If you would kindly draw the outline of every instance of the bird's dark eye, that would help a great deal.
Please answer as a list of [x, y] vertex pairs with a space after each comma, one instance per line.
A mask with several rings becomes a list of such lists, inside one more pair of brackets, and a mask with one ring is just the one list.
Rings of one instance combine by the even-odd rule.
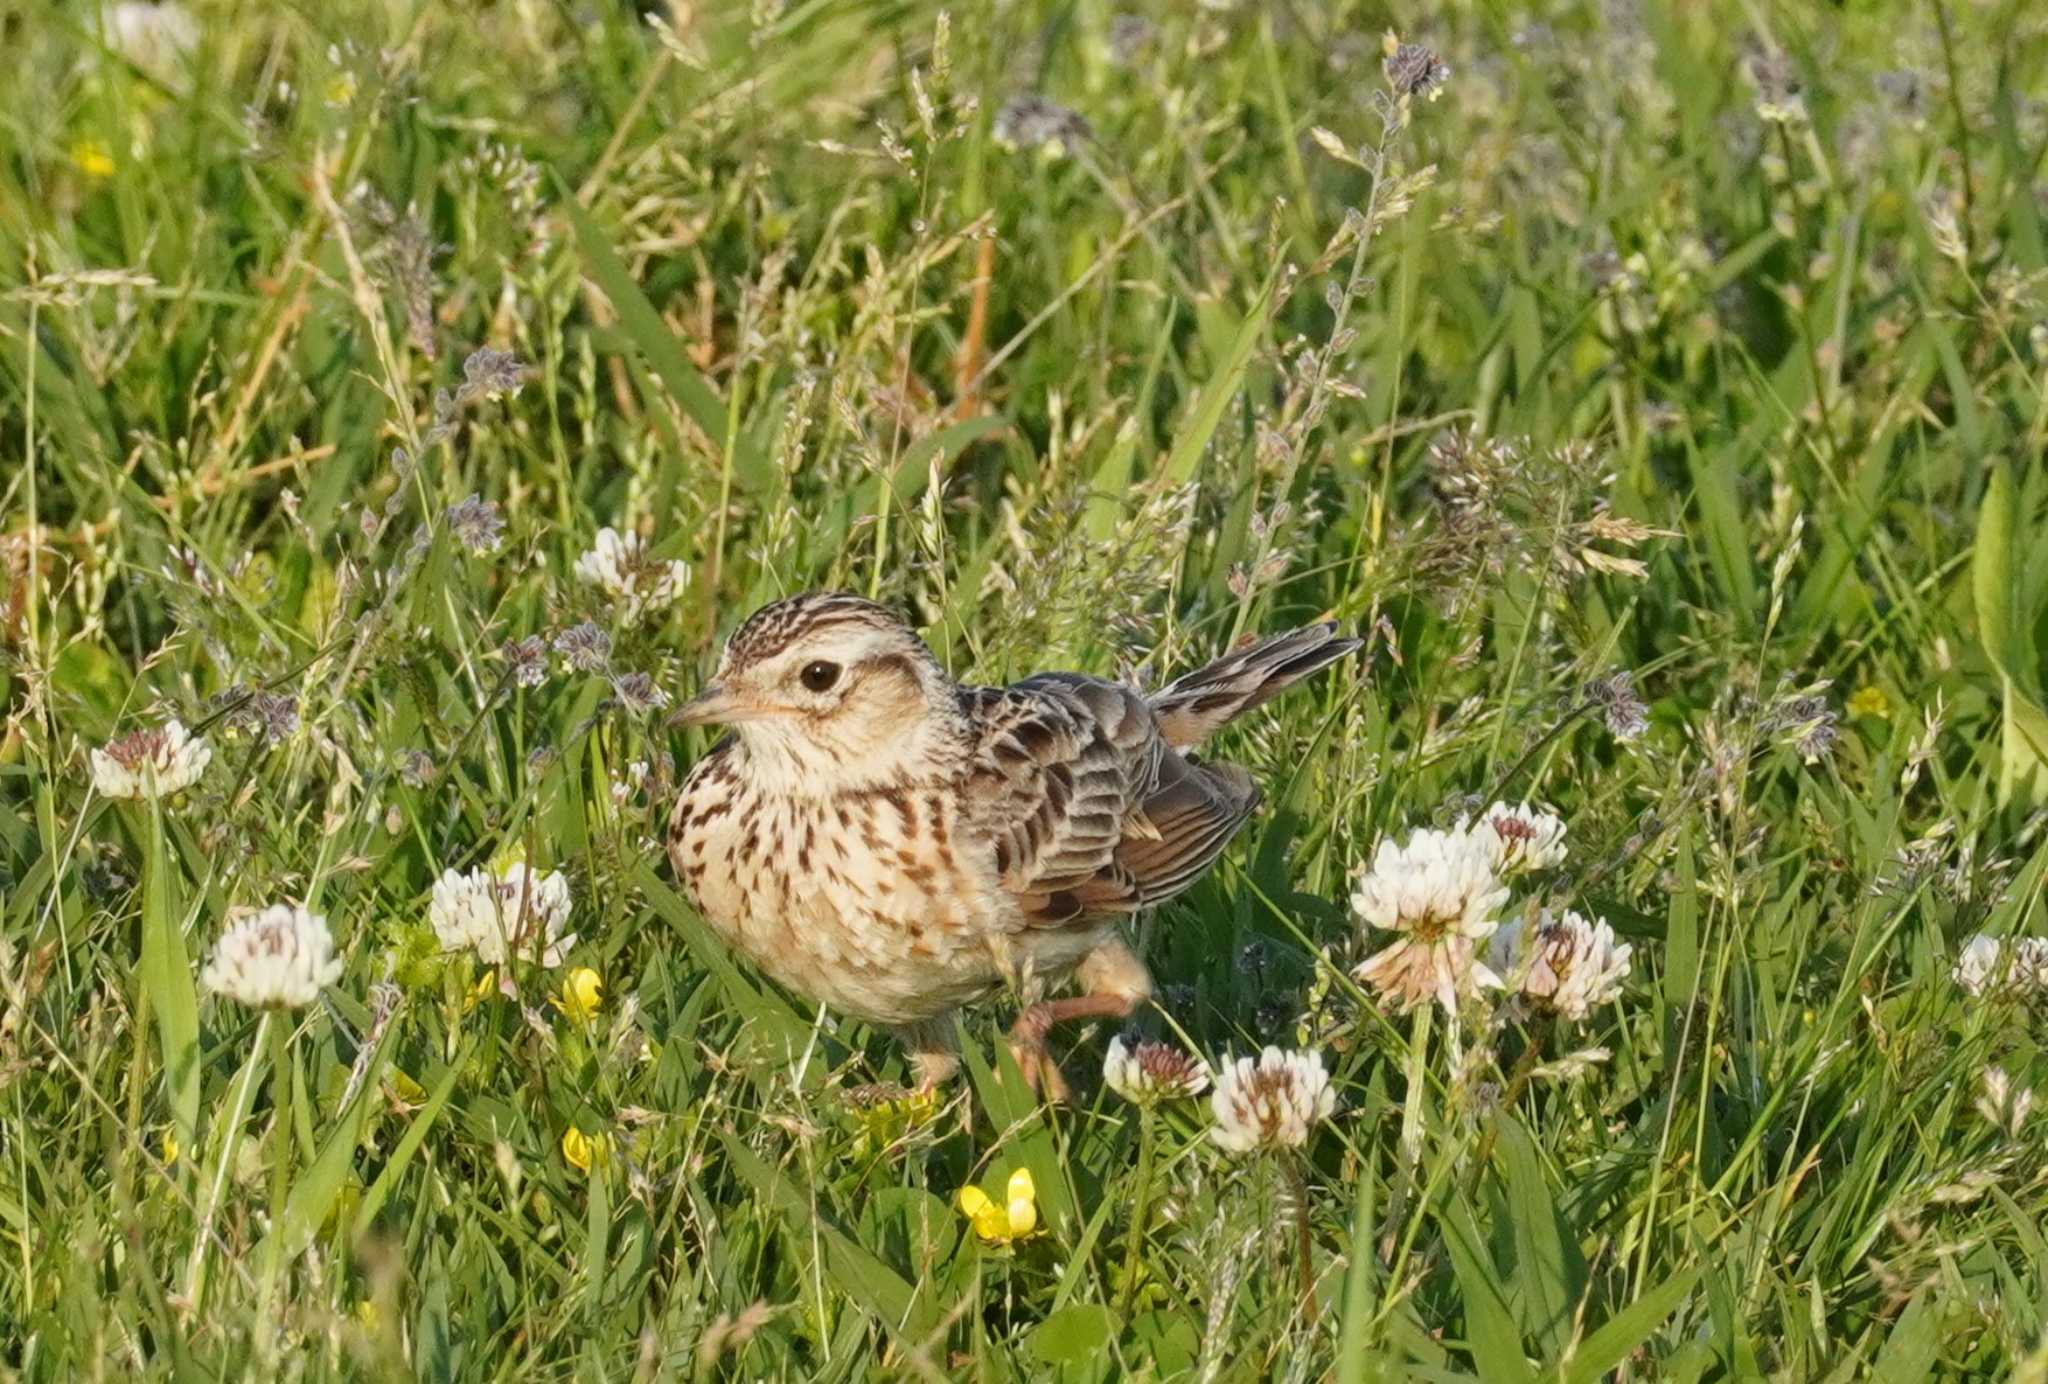
[[809, 663], [801, 670], [800, 679], [804, 687], [813, 692], [823, 692], [831, 688], [839, 678], [841, 669], [837, 663], [822, 660]]

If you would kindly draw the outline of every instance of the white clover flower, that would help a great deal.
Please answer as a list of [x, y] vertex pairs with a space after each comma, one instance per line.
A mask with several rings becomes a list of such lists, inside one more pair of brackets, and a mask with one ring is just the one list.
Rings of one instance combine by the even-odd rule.
[[197, 45], [198, 29], [190, 14], [177, 3], [146, 3], [142, 0], [125, 0], [104, 7], [101, 14], [103, 36], [110, 50], [158, 76], [168, 75]]
[[1982, 1091], [1974, 1106], [1986, 1120], [2008, 1135], [2016, 1137], [2030, 1115], [2034, 1102], [2033, 1091], [2023, 1087], [2015, 1089], [2011, 1078], [2002, 1066], [1993, 1065], [1980, 1072]]
[[204, 737], [190, 736], [181, 722], [173, 718], [160, 727], [138, 729], [90, 752], [93, 787], [108, 798], [143, 798], [171, 796], [198, 781], [211, 759], [211, 749]]
[[1287, 1051], [1268, 1046], [1258, 1059], [1246, 1057], [1224, 1064], [1211, 1099], [1216, 1123], [1211, 1132], [1212, 1140], [1231, 1153], [1244, 1153], [1259, 1149], [1290, 1148], [1304, 1145], [1313, 1126], [1333, 1113], [1336, 1099], [1318, 1051]]
[[1143, 1040], [1127, 1047], [1121, 1037], [1112, 1039], [1104, 1059], [1104, 1083], [1125, 1099], [1140, 1105], [1149, 1105], [1165, 1099], [1196, 1096], [1209, 1087], [1211, 1077], [1205, 1060], [1169, 1043]]
[[597, 533], [593, 547], [575, 562], [573, 572], [580, 580], [596, 585], [620, 603], [624, 617], [629, 622], [638, 619], [642, 613], [674, 602], [684, 590], [690, 574], [687, 564], [680, 560], [660, 560], [649, 557], [639, 533], [629, 530], [623, 534], [607, 526]]
[[334, 983], [342, 973], [342, 962], [335, 956], [332, 936], [325, 918], [296, 905], [277, 904], [235, 922], [223, 933], [200, 977], [206, 991], [226, 997], [250, 1008], [300, 1008], [314, 1001], [325, 987]]
[[1618, 943], [1611, 927], [1603, 920], [1589, 920], [1572, 910], [1556, 916], [1545, 908], [1533, 925], [1520, 917], [1506, 922], [1492, 940], [1490, 961], [1518, 993], [1574, 1022], [1583, 1023], [1593, 1008], [1619, 997], [1621, 981], [1631, 972], [1632, 946]]
[[1967, 994], [1973, 997], [1981, 996], [2000, 973], [2000, 945], [1997, 939], [1987, 934], [1978, 933], [1965, 945], [1952, 969], [1952, 979]]
[[623, 776], [613, 781], [610, 786], [610, 795], [615, 807], [624, 808], [644, 787], [651, 767], [646, 760], [634, 760], [626, 766]]
[[551, 969], [559, 966], [577, 937], [563, 932], [572, 904], [567, 878], [557, 871], [539, 875], [518, 861], [496, 876], [482, 869], [465, 872], [448, 869], [434, 885], [428, 918], [445, 952], [472, 949], [486, 965], [503, 965], [509, 957], [531, 959], [538, 949], [541, 965]]
[[2048, 938], [2020, 938], [2005, 942], [1980, 932], [1966, 944], [1952, 969], [1952, 980], [1971, 997], [2004, 991], [2048, 990]]
[[1531, 1081], [1576, 1081], [1596, 1070], [1611, 1058], [1611, 1050], [1602, 1045], [1573, 1051], [1556, 1061], [1535, 1066], [1529, 1073]]
[[1503, 878], [1553, 867], [1565, 859], [1567, 851], [1564, 841], [1566, 826], [1561, 818], [1545, 809], [1497, 802], [1485, 811], [1471, 831], [1492, 845], [1494, 870]]
[[1494, 847], [1492, 835], [1459, 828], [1450, 831], [1418, 830], [1402, 846], [1383, 839], [1369, 868], [1359, 879], [1350, 903], [1359, 920], [1373, 928], [1403, 934], [1397, 942], [1366, 960], [1353, 974], [1406, 1012], [1432, 999], [1453, 1011], [1461, 997], [1502, 985], [1499, 977], [1476, 958], [1477, 943], [1493, 934], [1508, 896], [1493, 869]]
[[2048, 938], [2029, 937], [2018, 939], [2013, 943], [2009, 974], [2010, 981], [2015, 987], [2037, 990], [2048, 990]]

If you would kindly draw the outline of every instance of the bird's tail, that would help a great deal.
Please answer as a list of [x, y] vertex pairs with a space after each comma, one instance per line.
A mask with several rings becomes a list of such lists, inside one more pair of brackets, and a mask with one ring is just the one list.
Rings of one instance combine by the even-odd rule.
[[1361, 647], [1359, 638], [1339, 637], [1335, 623], [1322, 623], [1273, 637], [1226, 656], [1180, 678], [1149, 696], [1165, 739], [1176, 748], [1194, 747], [1231, 719], [1267, 701], [1298, 682]]

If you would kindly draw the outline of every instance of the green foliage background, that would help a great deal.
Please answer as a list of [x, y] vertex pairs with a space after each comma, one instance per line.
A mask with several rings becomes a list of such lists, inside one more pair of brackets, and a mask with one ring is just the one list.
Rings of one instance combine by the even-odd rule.
[[[2048, 1297], [2042, 1124], [2007, 1131], [1976, 1108], [1991, 1063], [2027, 1092], [2044, 1081], [2040, 997], [1967, 998], [1949, 976], [1965, 938], [2042, 932], [2048, 344], [2043, 292], [2048, 14], [2033, 4], [1137, 5], [1084, 0], [689, 5], [646, 18], [617, 3], [194, 5], [191, 51], [120, 44], [89, 5], [0, 0], [0, 687], [0, 1368], [19, 1376], [567, 1378], [2042, 1378]], [[848, 1097], [905, 1072], [887, 1039], [813, 1014], [725, 956], [675, 893], [656, 845], [675, 780], [704, 745], [560, 658], [524, 687], [505, 647], [594, 619], [614, 636], [611, 670], [687, 696], [727, 628], [765, 599], [824, 584], [901, 603], [960, 675], [990, 682], [1055, 665], [1165, 677], [1244, 635], [1328, 614], [1370, 637], [1357, 666], [1254, 717], [1218, 747], [1267, 783], [1269, 807], [1217, 873], [1142, 929], [1173, 1026], [1214, 1057], [1271, 1042], [1323, 1050], [1343, 1103], [1302, 1160], [1225, 1161], [1194, 1104], [1163, 1117], [1140, 1232], [1138, 1122], [1094, 1080], [1104, 1033], [1075, 1038], [1076, 1107], [1042, 1112], [983, 1063], [927, 1122]], [[1537, 894], [1607, 918], [1637, 949], [1626, 992], [1584, 1028], [1469, 1013], [1457, 1032], [1384, 1014], [1347, 976], [1367, 948], [1343, 901], [1374, 842], [1497, 796], [1548, 801], [1570, 822], [1571, 859]], [[435, 877], [515, 853], [568, 873], [605, 1011], [586, 1028], [543, 1002], [550, 976], [475, 1003], [476, 968], [438, 955], [424, 916]], [[293, 1031], [198, 994], [193, 975], [233, 907], [302, 900], [332, 920], [347, 971]], [[216, 745], [203, 783], [159, 809], [90, 792], [89, 749], [174, 714]], [[690, 566], [682, 600], [632, 622], [570, 568], [607, 524]], [[1045, 1233], [1009, 1248], [978, 1245], [952, 1198], [1030, 1167]], [[1385, 30], [1440, 54], [1449, 83], [1394, 103], [1381, 67]], [[250, 687], [296, 698], [297, 727], [273, 746], [226, 714]], [[488, 344], [531, 366], [515, 394], [458, 393], [471, 351]], [[1621, 740], [1587, 691], [1626, 671], [1650, 710], [1645, 734]], [[507, 520], [496, 551], [466, 551], [444, 516], [475, 493]], [[1029, 95], [1064, 147], [1005, 147]], [[586, 1173], [563, 1157], [571, 1128], [610, 1147]], [[971, 1018], [969, 1051], [995, 1053], [1001, 1004]], [[1307, 1220], [1313, 1302], [1299, 1294], [1295, 1216]]]

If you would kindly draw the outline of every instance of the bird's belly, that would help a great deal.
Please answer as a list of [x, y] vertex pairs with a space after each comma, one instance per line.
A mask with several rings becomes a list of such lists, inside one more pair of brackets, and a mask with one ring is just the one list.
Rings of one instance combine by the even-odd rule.
[[712, 928], [772, 977], [797, 992], [868, 1022], [894, 1026], [939, 1016], [987, 992], [1003, 975], [992, 940], [1013, 930], [1015, 907], [997, 886], [992, 864], [964, 850], [944, 793], [910, 791], [820, 799], [756, 795], [740, 785], [729, 811], [677, 813], [669, 849], [680, 881]]

